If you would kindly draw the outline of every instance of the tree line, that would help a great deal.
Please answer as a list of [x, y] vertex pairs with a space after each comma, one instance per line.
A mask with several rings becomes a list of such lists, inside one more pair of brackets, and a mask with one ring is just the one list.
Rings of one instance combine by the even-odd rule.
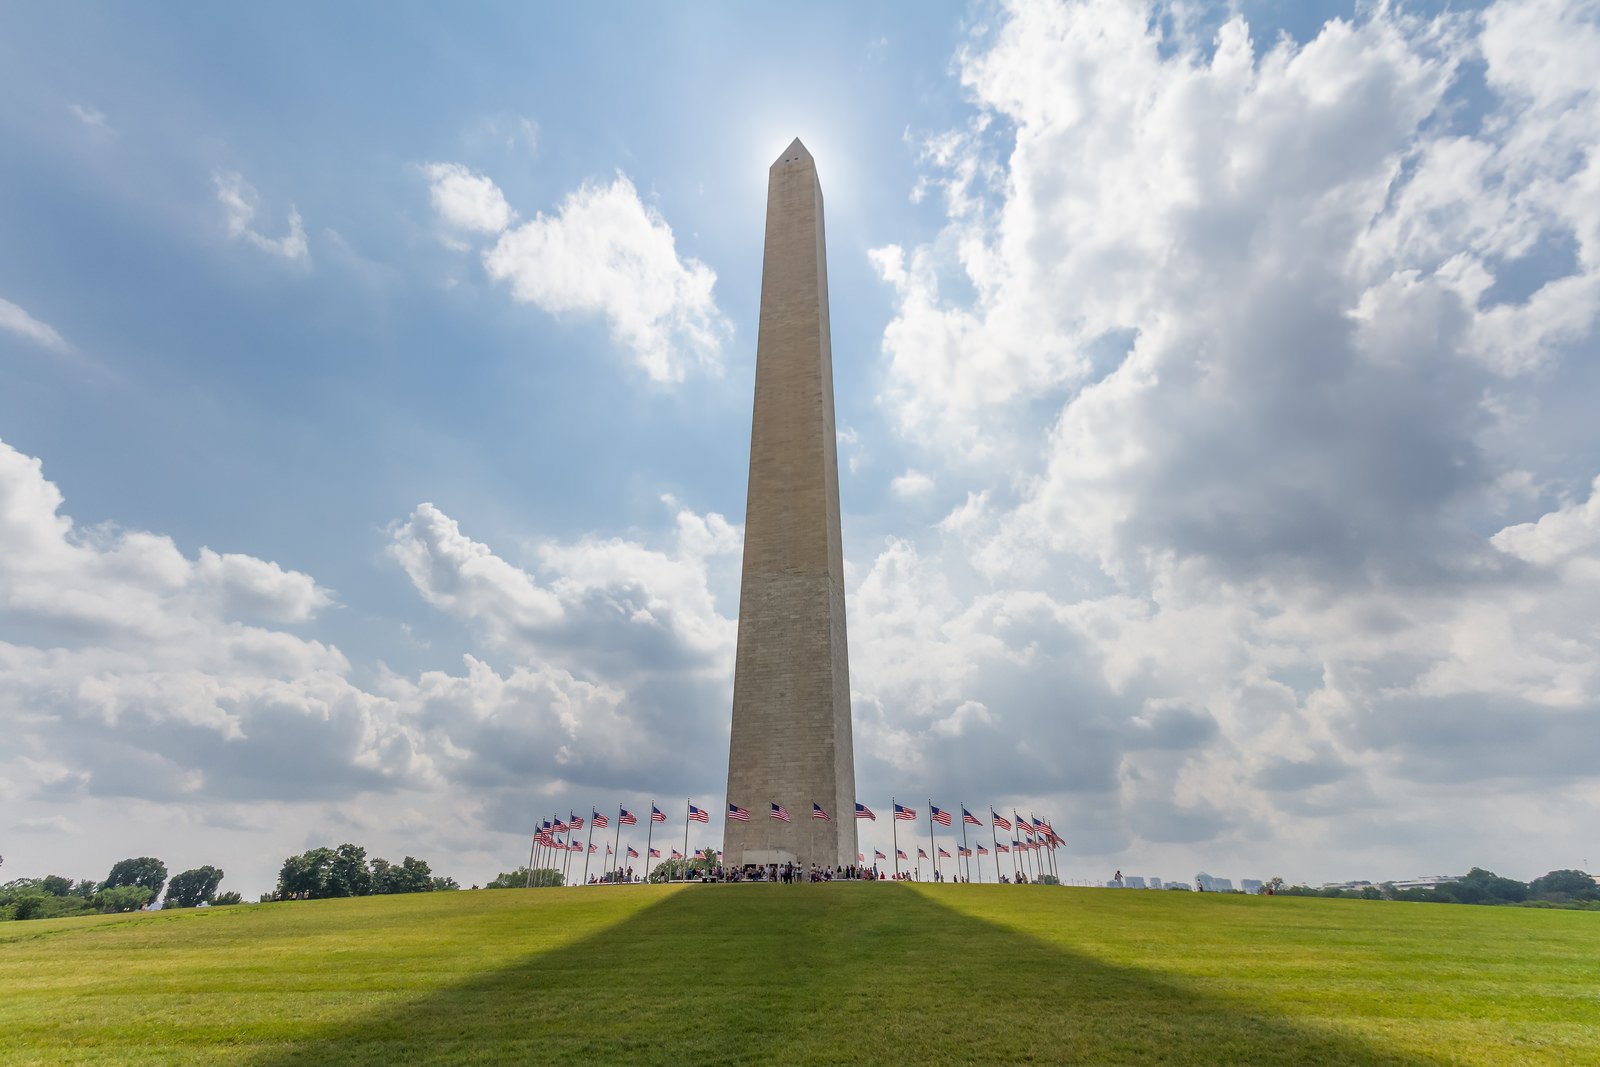
[[1274, 890], [1278, 895], [1492, 905], [1600, 910], [1600, 885], [1586, 872], [1573, 869], [1555, 870], [1526, 883], [1498, 875], [1485, 869], [1475, 867], [1463, 878], [1428, 887], [1398, 888], [1392, 883], [1379, 883], [1357, 888], [1313, 888], [1301, 885], [1283, 886], [1280, 879], [1274, 879]]
[[116, 862], [104, 880], [77, 880], [57, 875], [16, 879], [0, 885], [0, 921], [50, 918], [93, 913], [133, 912], [160, 898], [165, 887], [164, 908], [180, 908], [241, 903], [239, 893], [217, 893], [225, 872], [209, 865], [183, 871], [168, 880], [166, 864], [154, 857], [133, 857]]
[[262, 896], [261, 901], [315, 899], [457, 890], [461, 887], [453, 878], [434, 876], [427, 862], [407, 855], [399, 865], [377, 856], [368, 861], [364, 847], [346, 843], [335, 848], [319, 847], [287, 858], [282, 865], [274, 892]]

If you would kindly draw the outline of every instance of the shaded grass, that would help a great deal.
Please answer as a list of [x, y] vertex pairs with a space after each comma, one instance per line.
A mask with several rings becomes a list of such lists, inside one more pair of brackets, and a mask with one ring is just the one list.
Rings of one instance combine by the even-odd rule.
[[989, 886], [880, 885], [635, 887], [433, 894], [0, 925], [0, 1056], [9, 1062], [252, 1062], [263, 1064], [564, 1062], [620, 1057], [646, 1062], [911, 1062], [1430, 1063], [1600, 1062], [1600, 922], [1592, 914], [1373, 902]]

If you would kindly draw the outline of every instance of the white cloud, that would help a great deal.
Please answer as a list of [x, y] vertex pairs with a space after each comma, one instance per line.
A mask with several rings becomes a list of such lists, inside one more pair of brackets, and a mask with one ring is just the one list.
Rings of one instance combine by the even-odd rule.
[[109, 131], [107, 116], [98, 109], [91, 106], [74, 103], [67, 106], [73, 116], [86, 126], [102, 131]]
[[891, 493], [902, 499], [913, 499], [923, 497], [932, 492], [935, 486], [934, 480], [929, 475], [914, 469], [910, 469], [892, 479], [890, 485]]
[[495, 246], [484, 253], [484, 267], [492, 279], [508, 282], [514, 297], [551, 313], [600, 314], [608, 321], [614, 341], [626, 348], [649, 377], [660, 382], [682, 381], [691, 368], [714, 370], [720, 367], [721, 346], [731, 327], [713, 300], [714, 272], [699, 261], [678, 255], [672, 230], [658, 212], [642, 203], [632, 183], [620, 173], [610, 184], [588, 183], [566, 197], [555, 215], [540, 214], [501, 235]]
[[458, 163], [433, 163], [423, 168], [431, 184], [430, 190], [433, 206], [447, 224], [461, 229], [490, 234], [498, 234], [509, 226], [516, 216], [492, 179], [474, 173]]
[[[866, 753], [894, 744], [894, 766], [957, 782], [998, 775], [1043, 799], [1060, 790], [1020, 745], [1009, 764], [984, 747], [950, 747], [975, 735], [961, 707], [985, 707], [998, 734], [1051, 743], [1086, 852], [1174, 855], [1173, 841], [1315, 867], [1319, 841], [1375, 861], [1404, 851], [1344, 839], [1340, 821], [1385, 797], [1403, 797], [1442, 863], [1476, 848], [1538, 864], [1560, 835], [1524, 836], [1542, 788], [1591, 807], [1598, 741], [1579, 736], [1600, 705], [1600, 638], [1585, 617], [1596, 571], [1595, 495], [1494, 533], [1498, 517], [1571, 471], [1538, 467], [1542, 376], [1593, 358], [1600, 307], [1599, 89], [1584, 70], [1596, 23], [1556, 3], [1498, 3], [1478, 15], [1419, 18], [1384, 7], [1325, 27], [1311, 42], [1257, 44], [1238, 15], [1209, 30], [1144, 3], [1014, 3], [959, 64], [978, 113], [962, 128], [926, 140], [924, 189], [943, 192], [946, 226], [933, 242], [876, 248], [870, 260], [898, 302], [885, 336], [882, 402], [902, 436], [948, 465], [929, 471], [942, 488], [971, 488], [937, 530], [940, 547], [892, 542], [853, 592], [851, 624]], [[1461, 835], [1456, 782], [1492, 782], [1507, 816]], [[1482, 57], [1490, 109], [1478, 122], [1458, 93]]]
[[393, 528], [389, 550], [428, 603], [475, 626], [498, 647], [545, 654], [556, 644], [598, 668], [617, 668], [617, 652], [641, 652], [685, 667], [722, 668], [731, 663], [733, 620], [720, 613], [712, 589], [711, 564], [738, 555], [741, 533], [718, 514], [699, 515], [668, 497], [663, 500], [675, 513], [674, 545], [664, 551], [633, 540], [588, 536], [571, 543], [543, 542], [537, 549], [541, 578], [509, 562], [462, 534], [457, 523], [429, 504], [420, 505], [406, 522]]
[[305, 262], [309, 260], [309, 249], [301, 217], [296, 208], [291, 205], [288, 215], [288, 233], [279, 238], [269, 238], [252, 227], [259, 201], [259, 193], [237, 172], [217, 172], [212, 176], [218, 200], [225, 209], [229, 236], [238, 239], [244, 239], [259, 249], [293, 262]]
[[62, 353], [71, 352], [71, 347], [55, 328], [33, 317], [21, 307], [0, 297], [0, 328], [10, 331], [45, 348]]
[[481, 630], [492, 649], [515, 661], [505, 669], [468, 654], [459, 673], [430, 669], [410, 678], [378, 666], [373, 684], [359, 686], [339, 649], [285, 628], [312, 624], [334, 597], [309, 576], [258, 558], [203, 549], [191, 557], [159, 533], [75, 525], [39, 461], [0, 443], [0, 728], [9, 744], [0, 761], [0, 792], [18, 835], [11, 858], [54, 849], [48, 828], [72, 823], [90, 828], [71, 844], [72, 863], [129, 847], [160, 826], [163, 856], [204, 846], [207, 860], [229, 869], [235, 887], [255, 892], [269, 885], [276, 858], [338, 834], [363, 840], [377, 851], [422, 853], [454, 874], [503, 864], [504, 836], [525, 831], [530, 786], [568, 802], [571, 787], [659, 784], [680, 793], [698, 765], [660, 758], [661, 752], [714, 751], [724, 737], [734, 628], [711, 589], [733, 581], [741, 539], [738, 527], [665, 498], [674, 522], [665, 546], [597, 536], [539, 545], [540, 578], [463, 536], [455, 522], [427, 504], [392, 530], [391, 553], [427, 602]]

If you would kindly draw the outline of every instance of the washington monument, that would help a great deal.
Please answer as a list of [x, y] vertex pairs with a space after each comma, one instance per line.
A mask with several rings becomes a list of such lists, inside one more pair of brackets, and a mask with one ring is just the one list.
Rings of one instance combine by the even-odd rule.
[[[749, 810], [749, 822], [725, 816], [724, 851], [728, 865], [793, 861], [803, 864], [846, 865], [857, 863], [853, 753], [822, 193], [813, 157], [797, 138], [770, 167], [727, 793], [728, 803]], [[773, 803], [787, 810], [788, 823], [771, 817]], [[813, 804], [829, 818], [813, 817]]]

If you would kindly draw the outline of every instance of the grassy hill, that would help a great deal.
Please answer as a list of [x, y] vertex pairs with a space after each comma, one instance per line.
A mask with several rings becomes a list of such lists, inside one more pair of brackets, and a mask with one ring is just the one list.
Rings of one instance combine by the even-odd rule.
[[1377, 902], [1005, 886], [836, 885], [639, 887], [443, 893], [0, 924], [0, 1059], [7, 1063], [469, 1064], [590, 1061], [666, 1063], [1088, 1062], [1243, 1063], [1600, 1063], [1600, 914]]

